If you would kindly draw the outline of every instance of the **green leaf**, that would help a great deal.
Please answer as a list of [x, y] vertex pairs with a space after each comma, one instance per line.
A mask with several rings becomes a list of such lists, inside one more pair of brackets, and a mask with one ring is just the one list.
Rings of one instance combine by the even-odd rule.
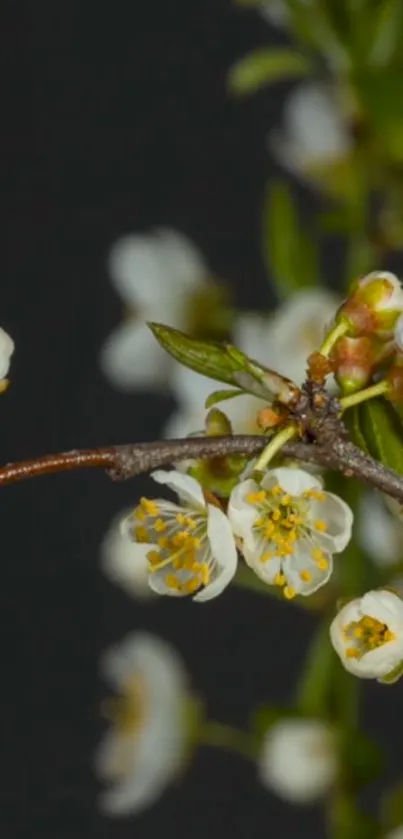
[[331, 680], [334, 669], [338, 664], [329, 637], [329, 622], [327, 618], [319, 627], [310, 645], [307, 657], [304, 662], [302, 673], [298, 685], [296, 701], [297, 707], [302, 713], [315, 717], [326, 716], [328, 697], [331, 686]]
[[272, 49], [266, 48], [255, 50], [244, 57], [230, 68], [228, 76], [228, 84], [229, 92], [236, 95], [243, 95], [251, 93], [266, 85], [286, 80], [293, 79], [308, 75], [312, 72], [312, 67], [307, 58], [294, 50], [285, 47]]
[[229, 344], [221, 344], [197, 340], [180, 331], [162, 324], [154, 323], [147, 323], [154, 335], [164, 349], [178, 361], [198, 373], [236, 387], [246, 393], [250, 393], [270, 402], [275, 398], [283, 404], [289, 404], [300, 390], [289, 380], [250, 358], [237, 348]]
[[393, 58], [398, 48], [401, 44], [402, 32], [402, 17], [403, 5], [401, 0], [382, 0], [377, 9], [373, 11], [374, 16], [373, 23], [373, 36], [367, 60], [370, 65], [374, 67], [383, 67], [389, 63]]
[[205, 408], [207, 409], [212, 407], [215, 405], [227, 400], [234, 398], [235, 396], [242, 395], [242, 390], [219, 390], [211, 393], [207, 398], [205, 402]]
[[285, 181], [278, 180], [268, 185], [264, 201], [262, 218], [263, 234], [263, 254], [268, 274], [274, 279], [279, 295], [284, 296], [293, 292], [300, 288], [316, 285], [319, 279], [318, 258], [317, 246], [314, 238], [306, 235], [301, 228], [299, 216], [291, 189]]
[[354, 81], [354, 85], [361, 100], [361, 104], [367, 112], [366, 116], [372, 125], [372, 129], [381, 148], [390, 157], [392, 162], [403, 163], [403, 97], [401, 93], [401, 84], [402, 74], [400, 68], [387, 68], [382, 70], [376, 69], [358, 74]]
[[343, 417], [343, 421], [349, 432], [352, 442], [367, 454], [369, 454], [369, 451], [366, 440], [361, 427], [361, 418], [359, 409], [360, 405], [356, 405], [346, 411]]
[[402, 426], [392, 406], [381, 397], [359, 404], [360, 426], [370, 454], [386, 466], [403, 475], [403, 431]]
[[380, 776], [384, 770], [384, 761], [382, 751], [379, 746], [366, 735], [360, 731], [356, 730], [347, 730], [345, 729], [342, 734], [341, 755], [341, 763], [343, 779], [349, 789], [362, 787]]

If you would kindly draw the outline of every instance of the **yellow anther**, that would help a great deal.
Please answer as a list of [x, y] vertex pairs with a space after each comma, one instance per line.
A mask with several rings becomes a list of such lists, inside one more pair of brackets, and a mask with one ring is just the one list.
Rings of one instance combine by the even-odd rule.
[[171, 540], [173, 547], [180, 547], [184, 545], [188, 540], [192, 538], [187, 530], [182, 530], [174, 534]]
[[139, 506], [133, 511], [132, 516], [136, 518], [140, 521], [144, 521], [147, 517], [144, 509], [143, 509]]
[[254, 505], [263, 502], [265, 499], [267, 494], [265, 490], [261, 490], [257, 492], [252, 492], [247, 494], [246, 497], [247, 502]]
[[147, 554], [147, 559], [151, 566], [155, 566], [160, 563], [161, 559], [161, 555], [160, 555], [159, 551], [154, 550], [150, 550]]
[[312, 580], [312, 576], [311, 572], [305, 569], [303, 569], [300, 573], [299, 575], [301, 580], [306, 583], [310, 583]]
[[324, 501], [326, 496], [324, 492], [316, 489], [310, 489], [305, 491], [304, 490], [303, 496], [306, 498], [319, 501]]
[[140, 542], [141, 543], [146, 543], [150, 541], [149, 534], [147, 528], [143, 525], [141, 525], [134, 528], [134, 533], [136, 541]]
[[326, 558], [322, 550], [318, 548], [312, 548], [312, 556], [317, 566], [321, 570], [326, 570], [329, 566], [328, 560]]
[[260, 557], [260, 561], [264, 563], [270, 560], [273, 556], [273, 554], [272, 553], [267, 551], [268, 552], [264, 552]]
[[346, 649], [346, 656], [349, 658], [360, 658], [360, 653], [358, 649], [353, 647], [350, 647]]
[[281, 587], [285, 585], [286, 581], [286, 579], [284, 575], [279, 572], [275, 576], [274, 580], [274, 584]]
[[291, 502], [292, 501], [292, 497], [288, 494], [283, 494], [281, 498], [280, 499], [280, 504], [284, 506], [288, 506]]
[[354, 628], [353, 633], [354, 637], [358, 639], [363, 637], [364, 635], [364, 629], [362, 626], [358, 625]]
[[387, 629], [384, 634], [383, 637], [383, 642], [385, 643], [391, 641], [396, 640], [396, 635], [391, 630]]
[[159, 547], [159, 548], [164, 549], [168, 547], [169, 543], [169, 538], [166, 536], [162, 536], [158, 538], [157, 543]]
[[325, 521], [321, 520], [317, 520], [314, 522], [316, 530], [323, 532], [327, 531], [328, 527], [327, 523]]
[[164, 579], [165, 582], [168, 587], [173, 590], [179, 591], [181, 588], [181, 586], [175, 574], [167, 574]]
[[268, 521], [265, 525], [265, 529], [264, 531], [266, 538], [270, 539], [272, 536], [275, 530], [275, 525], [273, 521]]
[[143, 497], [140, 500], [140, 504], [143, 509], [148, 515], [153, 516], [157, 516], [160, 512], [158, 504], [154, 500]]
[[292, 544], [297, 540], [298, 536], [297, 532], [293, 530], [287, 536], [287, 541], [291, 544]]
[[281, 519], [281, 514], [280, 510], [276, 509], [272, 512], [271, 517], [274, 522], [280, 521], [278, 520]]
[[154, 529], [158, 532], [163, 532], [167, 529], [167, 525], [165, 521], [161, 518], [157, 518], [153, 525]]
[[184, 593], [189, 594], [191, 594], [195, 592], [200, 586], [200, 580], [195, 577], [191, 579], [185, 583], [183, 583], [181, 589]]
[[283, 590], [283, 594], [286, 599], [293, 599], [296, 595], [296, 590], [291, 586], [285, 586]]
[[283, 490], [282, 489], [279, 485], [274, 485], [269, 491], [270, 494], [274, 496], [278, 496], [283, 494]]
[[210, 571], [207, 563], [203, 563], [201, 569], [201, 577], [203, 585], [208, 585], [210, 581]]

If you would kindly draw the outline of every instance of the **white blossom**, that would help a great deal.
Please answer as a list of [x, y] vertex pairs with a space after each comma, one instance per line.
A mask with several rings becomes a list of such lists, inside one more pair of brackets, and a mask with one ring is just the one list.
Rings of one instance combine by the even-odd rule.
[[14, 342], [6, 331], [0, 327], [0, 381], [4, 379], [7, 375], [10, 367], [10, 360], [15, 348]]
[[[336, 311], [340, 302], [332, 292], [322, 289], [298, 291], [278, 308], [275, 314], [264, 316], [252, 312], [241, 314], [234, 324], [233, 343], [249, 356], [300, 385], [306, 377], [307, 357], [319, 348], [325, 335], [326, 326]], [[219, 383], [207, 377], [202, 376], [178, 364], [172, 372], [172, 389], [179, 405], [178, 410], [171, 415], [164, 429], [164, 436], [171, 438], [184, 436], [203, 429], [205, 412], [204, 403], [209, 394], [220, 387]], [[264, 402], [256, 397], [245, 395], [225, 402], [222, 408], [231, 421], [235, 433], [257, 433], [256, 417], [258, 412], [264, 406]]]
[[284, 113], [284, 127], [270, 132], [268, 139], [269, 149], [284, 167], [295, 175], [309, 180], [315, 166], [321, 167], [335, 164], [348, 158], [354, 143], [348, 132], [342, 112], [332, 87], [322, 83], [307, 82], [298, 86], [290, 95], [286, 103]]
[[363, 597], [352, 600], [343, 607], [332, 622], [330, 629], [331, 641], [345, 668], [356, 676], [381, 680], [391, 675], [403, 660], [403, 602], [396, 594], [388, 590], [376, 590], [366, 593]]
[[163, 640], [145, 633], [134, 633], [106, 653], [101, 663], [103, 676], [120, 696], [105, 702], [106, 714], [113, 724], [100, 744], [96, 756], [97, 774], [110, 786], [100, 795], [99, 808], [108, 816], [122, 816], [135, 813], [151, 805], [161, 794], [180, 769], [185, 755], [187, 740], [186, 716], [187, 678], [182, 664], [175, 651]]
[[101, 545], [101, 568], [109, 579], [121, 586], [132, 596], [140, 598], [149, 598], [153, 593], [148, 583], [148, 564], [145, 556], [142, 561], [133, 562], [133, 546], [127, 537], [127, 533], [122, 531], [122, 522], [127, 515], [129, 511], [125, 509], [113, 519], [105, 535]]
[[124, 390], [167, 386], [170, 372], [175, 363], [161, 347], [147, 326], [146, 321], [157, 321], [185, 331], [193, 295], [206, 285], [208, 269], [199, 251], [184, 235], [168, 229], [161, 229], [150, 235], [128, 235], [117, 240], [111, 249], [108, 264], [112, 284], [127, 308], [129, 315], [108, 337], [101, 351], [100, 362], [103, 372], [115, 386]]
[[265, 735], [258, 765], [260, 780], [265, 786], [290, 803], [307, 804], [315, 801], [328, 792], [337, 777], [338, 765], [334, 732], [328, 724], [317, 719], [285, 718], [271, 726]]
[[329, 580], [333, 567], [332, 554], [342, 552], [351, 538], [353, 515], [347, 504], [337, 496], [323, 490], [321, 481], [310, 473], [298, 468], [281, 467], [267, 472], [259, 485], [252, 479], [245, 480], [234, 488], [229, 499], [228, 514], [234, 532], [242, 541], [242, 551], [246, 562], [266, 584], [281, 586], [285, 597], [289, 599], [298, 594], [310, 595]]
[[124, 520], [122, 527], [132, 542], [132, 561], [141, 565], [147, 560], [149, 585], [155, 593], [176, 596], [194, 595], [194, 601], [203, 602], [219, 595], [232, 579], [237, 569], [237, 552], [234, 537], [227, 517], [218, 506], [206, 502], [201, 485], [192, 477], [177, 471], [167, 471], [157, 470], [151, 474], [157, 482], [168, 486], [179, 495], [180, 505], [161, 499], [142, 499], [131, 515]]
[[397, 517], [393, 516], [381, 494], [369, 491], [364, 493], [360, 500], [357, 516], [357, 537], [359, 542], [375, 564], [380, 567], [390, 565], [398, 561], [403, 553], [403, 524]]

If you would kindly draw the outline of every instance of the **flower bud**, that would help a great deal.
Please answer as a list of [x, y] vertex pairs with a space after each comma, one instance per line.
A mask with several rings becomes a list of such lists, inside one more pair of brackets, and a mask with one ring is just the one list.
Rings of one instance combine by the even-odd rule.
[[397, 277], [391, 272], [373, 272], [358, 280], [350, 297], [341, 305], [336, 316], [336, 323], [344, 322], [348, 325], [347, 336], [354, 337], [375, 335], [382, 341], [388, 341], [393, 339], [396, 322], [403, 311], [403, 289]]
[[334, 348], [332, 355], [336, 381], [344, 394], [349, 394], [366, 387], [378, 366], [392, 354], [393, 342], [382, 342], [374, 337], [364, 336], [354, 338], [343, 335], [338, 341]]
[[223, 436], [232, 434], [232, 426], [230, 421], [226, 414], [216, 407], [212, 407], [205, 418], [205, 432], [207, 436]]

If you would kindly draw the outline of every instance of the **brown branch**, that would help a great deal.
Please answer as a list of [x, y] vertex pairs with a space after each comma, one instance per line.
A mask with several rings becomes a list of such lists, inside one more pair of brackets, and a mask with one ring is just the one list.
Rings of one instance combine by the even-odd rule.
[[[113, 480], [125, 480], [160, 466], [165, 466], [186, 458], [221, 457], [230, 454], [239, 454], [253, 457], [262, 451], [268, 441], [264, 436], [238, 435], [221, 437], [205, 437], [122, 445], [106, 448], [71, 451], [6, 465], [0, 469], [0, 484], [7, 484], [37, 476], [83, 468], [104, 468]], [[349, 477], [355, 477], [403, 502], [403, 477], [368, 456], [350, 442], [339, 439], [325, 445], [312, 443], [290, 442], [284, 445], [282, 451], [286, 456], [339, 471]]]

